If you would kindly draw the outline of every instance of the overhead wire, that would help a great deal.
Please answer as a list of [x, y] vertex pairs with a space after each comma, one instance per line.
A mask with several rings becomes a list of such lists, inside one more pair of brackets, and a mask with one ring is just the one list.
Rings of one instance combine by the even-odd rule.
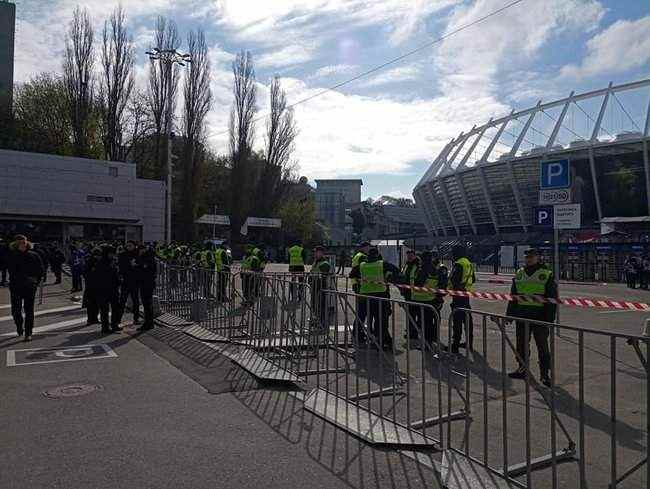
[[[287, 105], [287, 108], [293, 108], [351, 83], [401, 61], [413, 55], [445, 40], [465, 30], [483, 22], [521, 3], [526, 0], [514, 0], [500, 8], [489, 13], [469, 23], [463, 25], [455, 29], [448, 33], [381, 64], [365, 71], [355, 76], [324, 89], [314, 94]], [[225, 130], [220, 132], [214, 132], [207, 135], [207, 137], [213, 137], [227, 134], [230, 130]], [[270, 114], [264, 115], [256, 118], [251, 122], [255, 123], [265, 119]]]

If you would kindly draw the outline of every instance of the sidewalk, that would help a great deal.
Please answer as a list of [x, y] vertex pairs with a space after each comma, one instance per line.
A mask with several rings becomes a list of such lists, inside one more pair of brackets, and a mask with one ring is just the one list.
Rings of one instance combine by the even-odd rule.
[[[138, 335], [131, 327], [122, 334], [100, 336], [97, 326], [85, 327], [83, 310], [75, 309], [38, 315], [34, 340], [27, 344], [15, 337], [9, 309], [0, 309], [0, 381], [3, 405], [0, 429], [3, 434], [0, 450], [6, 469], [2, 478], [2, 489], [35, 488], [95, 489], [122, 488], [296, 488], [315, 487], [324, 488], [437, 487], [434, 472], [403, 452], [376, 450], [315, 417], [302, 408], [301, 393], [263, 386], [214, 350], [170, 328], [157, 328], [149, 334]], [[47, 286], [42, 311], [50, 311], [71, 303], [65, 287]], [[43, 394], [47, 391], [77, 383], [77, 390], [63, 390], [67, 394], [81, 393], [82, 385], [89, 386], [85, 395], [52, 399]], [[9, 303], [7, 289], [0, 289], [0, 307]], [[77, 320], [76, 326], [57, 326]]]

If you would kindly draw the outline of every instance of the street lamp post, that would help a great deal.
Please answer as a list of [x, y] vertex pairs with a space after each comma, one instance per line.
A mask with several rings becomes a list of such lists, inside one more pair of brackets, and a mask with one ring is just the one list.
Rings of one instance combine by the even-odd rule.
[[167, 165], [166, 184], [165, 225], [165, 241], [167, 244], [171, 243], [172, 231], [171, 219], [172, 193], [172, 176], [173, 172], [172, 157], [172, 118], [173, 98], [172, 86], [174, 63], [183, 66], [191, 61], [191, 55], [180, 53], [174, 49], [165, 49], [153, 48], [153, 51], [146, 52], [151, 61], [158, 61], [163, 63], [167, 85], [166, 118]]

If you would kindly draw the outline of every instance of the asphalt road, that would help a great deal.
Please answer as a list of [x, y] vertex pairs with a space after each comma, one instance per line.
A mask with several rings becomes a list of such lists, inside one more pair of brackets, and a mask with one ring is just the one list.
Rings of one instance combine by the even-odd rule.
[[[8, 289], [0, 289], [0, 424], [1, 488], [43, 488], [80, 489], [125, 488], [298, 488], [313, 487], [324, 488], [437, 487], [434, 473], [408, 453], [374, 449], [304, 411], [298, 392], [261, 385], [213, 349], [170, 329], [160, 328], [140, 336], [129, 325], [123, 333], [101, 337], [96, 326], [86, 327], [84, 312], [71, 302], [66, 286], [45, 286], [44, 303], [40, 305], [33, 342], [25, 343], [16, 337], [10, 314]], [[81, 393], [85, 388], [92, 390], [86, 394], [54, 399], [45, 395]]]

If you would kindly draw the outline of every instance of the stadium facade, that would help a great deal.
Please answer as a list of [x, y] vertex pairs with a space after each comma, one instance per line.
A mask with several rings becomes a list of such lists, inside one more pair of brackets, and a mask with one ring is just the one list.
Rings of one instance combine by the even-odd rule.
[[569, 159], [572, 202], [582, 204], [582, 230], [600, 230], [601, 223], [619, 220], [627, 222], [650, 215], [650, 168], [648, 151], [650, 118], [650, 79], [615, 86], [611, 82], [608, 87], [580, 94], [571, 93], [568, 97], [546, 103], [538, 102], [535, 106], [494, 119], [460, 134], [445, 146], [415, 188], [413, 194], [417, 203], [425, 212], [427, 231], [439, 239], [529, 233], [537, 230], [534, 220], [534, 208], [539, 205], [540, 175], [540, 162]]

